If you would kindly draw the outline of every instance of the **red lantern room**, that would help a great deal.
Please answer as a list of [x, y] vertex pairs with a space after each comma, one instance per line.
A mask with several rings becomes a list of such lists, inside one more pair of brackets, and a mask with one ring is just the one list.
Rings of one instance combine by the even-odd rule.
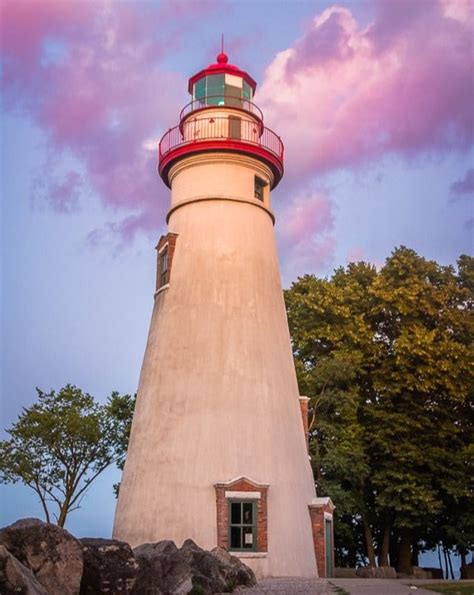
[[222, 51], [217, 57], [217, 61], [194, 75], [189, 79], [188, 89], [192, 99], [181, 111], [179, 124], [164, 134], [159, 145], [159, 173], [165, 183], [170, 187], [168, 173], [173, 164], [191, 154], [213, 151], [234, 152], [246, 154], [262, 161], [271, 168], [273, 175], [272, 189], [278, 184], [283, 174], [283, 144], [279, 136], [263, 125], [263, 114], [253, 100], [257, 84], [248, 73], [229, 63], [227, 55]]

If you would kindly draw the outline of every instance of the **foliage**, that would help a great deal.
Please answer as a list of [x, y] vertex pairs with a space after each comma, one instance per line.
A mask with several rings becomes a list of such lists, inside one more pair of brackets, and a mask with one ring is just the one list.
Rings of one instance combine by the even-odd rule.
[[[136, 394], [132, 396], [128, 394], [122, 395], [114, 391], [108, 401], [108, 413], [111, 418], [112, 423], [116, 423], [117, 439], [117, 443], [115, 448], [116, 456], [116, 463], [119, 469], [123, 470], [126, 458], [131, 429], [132, 421], [136, 400]], [[120, 483], [113, 485], [115, 496], [118, 497]]]
[[311, 453], [319, 492], [332, 497], [337, 505], [336, 550], [339, 564], [353, 564], [366, 556], [373, 565], [378, 544], [379, 561], [387, 563], [389, 547], [400, 568], [405, 569], [411, 564], [411, 546], [421, 542], [431, 546], [440, 542], [465, 552], [472, 545], [474, 520], [472, 501], [473, 449], [472, 351], [474, 272], [474, 259], [464, 255], [459, 258], [458, 271], [424, 259], [404, 246], [394, 251], [380, 271], [365, 263], [354, 263], [337, 270], [329, 280], [307, 275], [299, 279], [285, 294], [297, 371], [301, 392], [311, 397], [310, 406], [316, 420], [311, 430]]
[[0, 441], [0, 482], [5, 483], [21, 482], [34, 490], [40, 500], [48, 523], [53, 514], [59, 526], [64, 526], [68, 513], [80, 507], [81, 499], [94, 480], [111, 464], [122, 459], [125, 427], [117, 413], [116, 403], [121, 399], [127, 400], [130, 396], [121, 397], [114, 392], [108, 405], [100, 406], [92, 396], [69, 384], [57, 391], [46, 393], [37, 388], [38, 400], [30, 408], [24, 408], [18, 419], [7, 431], [10, 436], [8, 440]]

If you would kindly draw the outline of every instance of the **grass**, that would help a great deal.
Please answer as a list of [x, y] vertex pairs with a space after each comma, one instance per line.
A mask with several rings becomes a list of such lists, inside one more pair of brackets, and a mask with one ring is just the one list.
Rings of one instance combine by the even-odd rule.
[[340, 587], [338, 587], [330, 583], [334, 590], [334, 594], [335, 593], [338, 595], [351, 595], [347, 591]]
[[474, 595], [474, 582], [464, 582], [460, 583], [436, 583], [419, 585], [421, 588], [433, 591], [439, 593], [444, 593], [452, 595]]

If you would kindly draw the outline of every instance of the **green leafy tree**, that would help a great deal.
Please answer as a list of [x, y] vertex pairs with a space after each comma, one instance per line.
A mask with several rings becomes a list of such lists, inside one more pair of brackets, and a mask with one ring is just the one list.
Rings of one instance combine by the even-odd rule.
[[[414, 251], [402, 247], [395, 250], [379, 272], [363, 262], [336, 270], [331, 279], [320, 280], [312, 276], [301, 277], [285, 294], [300, 390], [310, 396], [316, 422], [311, 433], [311, 450], [319, 491], [331, 496], [337, 504], [336, 544], [339, 548], [339, 560], [355, 559], [350, 547], [359, 547], [358, 556], [368, 558], [370, 564], [375, 564], [375, 550], [379, 555], [379, 563], [387, 565], [389, 551], [401, 570], [407, 571], [416, 558], [420, 541], [448, 539], [447, 527], [451, 527], [449, 544], [466, 549], [471, 541], [472, 513], [467, 503], [472, 499], [472, 489], [465, 477], [473, 477], [468, 454], [472, 448], [472, 315], [474, 273], [472, 258], [460, 256], [457, 275], [452, 267], [444, 267], [420, 257]], [[463, 522], [453, 523], [454, 511]], [[360, 532], [364, 535], [364, 547], [360, 548]], [[459, 528], [454, 538], [454, 526]]]
[[31, 407], [25, 408], [15, 423], [7, 431], [11, 438], [0, 442], [0, 481], [4, 483], [21, 482], [31, 488], [39, 497], [47, 523], [54, 517], [59, 526], [64, 526], [68, 514], [79, 507], [83, 496], [94, 480], [110, 465], [123, 457], [124, 426], [116, 420], [115, 402], [120, 398], [115, 392], [111, 399], [112, 404], [102, 406], [95, 402], [93, 397], [68, 384], [57, 392], [53, 391], [46, 393], [37, 388], [38, 400]]
[[[123, 470], [126, 458], [131, 429], [136, 400], [136, 394], [132, 396], [128, 394], [122, 395], [114, 391], [108, 401], [108, 415], [111, 417], [112, 423], [116, 424], [117, 437], [116, 452], [116, 463], [119, 469]], [[120, 488], [120, 483], [116, 483], [113, 487], [116, 498]]]

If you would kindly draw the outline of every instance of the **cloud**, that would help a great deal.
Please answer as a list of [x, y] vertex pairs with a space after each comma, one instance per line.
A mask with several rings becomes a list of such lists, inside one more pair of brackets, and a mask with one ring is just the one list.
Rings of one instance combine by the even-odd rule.
[[470, 169], [466, 171], [464, 178], [455, 182], [451, 186], [451, 191], [452, 195], [456, 198], [463, 195], [474, 193], [474, 168], [470, 168]]
[[474, 118], [472, 80], [472, 66], [474, 3], [445, 0], [441, 2], [378, 2], [373, 22], [365, 28], [361, 27], [350, 10], [336, 6], [327, 9], [313, 19], [302, 38], [276, 56], [267, 69], [256, 98], [272, 125], [285, 140], [288, 169], [295, 178], [308, 177], [342, 168], [353, 168], [388, 154], [397, 154], [409, 158], [426, 152], [455, 150], [466, 151], [473, 145]]
[[324, 270], [333, 260], [335, 248], [335, 239], [331, 232], [334, 224], [333, 207], [329, 198], [322, 191], [297, 195], [284, 206], [279, 209], [277, 231], [280, 252], [285, 255], [283, 277], [290, 273], [293, 279], [296, 274], [302, 274], [308, 270], [314, 272]]
[[[96, 1], [92, 2], [36, 2], [17, 0], [1, 4], [2, 30], [1, 40], [2, 60], [1, 83], [5, 109], [26, 116], [44, 132], [47, 140], [47, 167], [41, 190], [53, 208], [63, 212], [77, 209], [86, 187], [96, 193], [104, 205], [123, 214], [123, 221], [111, 227], [127, 241], [139, 230], [158, 230], [168, 206], [168, 192], [156, 174], [156, 148], [150, 152], [149, 136], [156, 138], [176, 119], [177, 106], [181, 104], [186, 86], [184, 77], [165, 70], [162, 65], [164, 56], [176, 47], [197, 14], [201, 16], [215, 4], [210, 1], [187, 3], [185, 12], [182, 3], [166, 1], [159, 4]], [[71, 157], [79, 164], [84, 179], [80, 182], [79, 172], [69, 171], [64, 178], [51, 164], [60, 163], [62, 157]]]

